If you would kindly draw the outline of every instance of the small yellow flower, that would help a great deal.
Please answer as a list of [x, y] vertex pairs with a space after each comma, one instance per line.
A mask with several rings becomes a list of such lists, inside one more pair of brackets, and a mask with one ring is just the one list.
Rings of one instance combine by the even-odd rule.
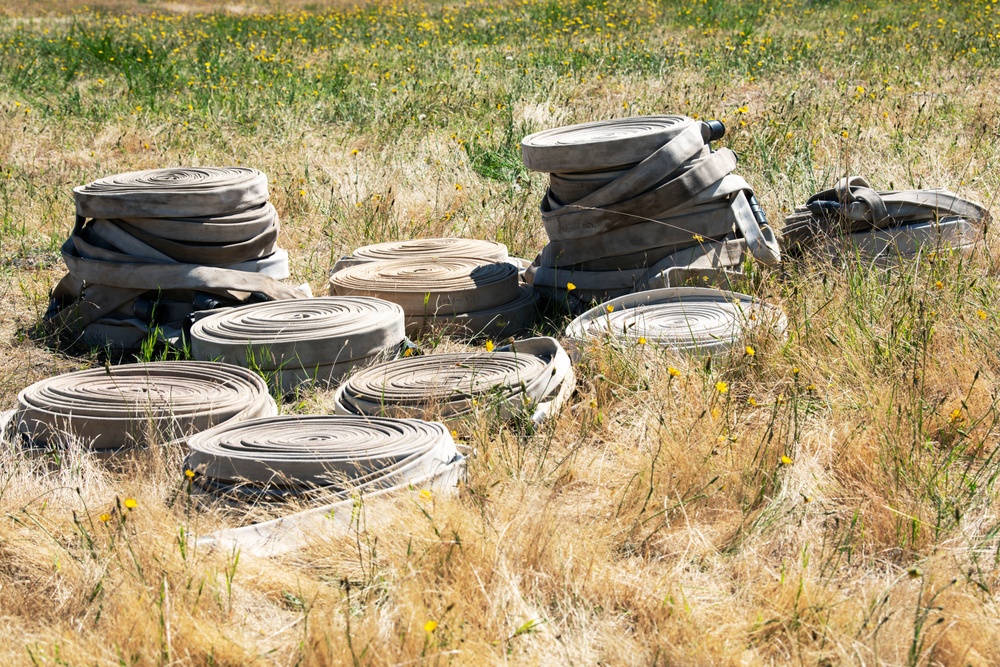
[[302, 189], [299, 189], [299, 195], [304, 197], [306, 194], [306, 190]]
[[793, 367], [792, 369], [792, 373], [795, 375], [797, 375], [800, 373], [800, 369], [797, 367]]
[[598, 403], [596, 399], [592, 398], [589, 403], [590, 407], [595, 409], [598, 407]]
[[849, 134], [847, 130], [843, 130], [840, 135], [844, 138], [848, 138], [849, 136]]
[[988, 315], [986, 311], [980, 309], [976, 311], [976, 313], [979, 318], [979, 319], [983, 320], [987, 319]]
[[638, 342], [639, 345], [644, 345], [647, 343], [647, 339], [644, 337], [639, 337]]
[[424, 489], [419, 492], [420, 499], [428, 500], [432, 499], [432, 492], [426, 489]]
[[450, 433], [453, 438], [454, 438], [458, 437], [458, 433], [457, 430], [451, 430]]
[[456, 191], [460, 191], [464, 188], [463, 187], [460, 183], [456, 183], [455, 186]]
[[567, 291], [572, 291], [576, 289], [576, 285], [572, 282], [568, 282], [566, 287]]
[[681, 371], [678, 369], [674, 367], [668, 367], [668, 374], [672, 377], [678, 377], [681, 375]]
[[133, 498], [130, 497], [125, 499], [124, 505], [127, 509], [131, 510], [137, 507], [137, 501]]
[[359, 154], [359, 150], [358, 149], [354, 149], [351, 151], [351, 155], [354, 156], [355, 156]]
[[428, 620], [423, 627], [424, 631], [428, 633], [433, 633], [437, 629], [438, 625], [437, 621], [432, 620]]
[[487, 340], [485, 344], [485, 348], [487, 352], [491, 352], [495, 350], [495, 346], [492, 340]]
[[751, 357], [755, 355], [755, 350], [753, 347], [748, 345], [745, 349], [746, 355]]
[[748, 398], [748, 404], [752, 406], [757, 406], [758, 404], [755, 398], [751, 396], [751, 397]]
[[780, 458], [780, 463], [783, 465], [787, 466], [792, 464], [793, 460], [789, 457], [786, 455], [782, 455]]
[[958, 422], [962, 420], [962, 413], [960, 408], [957, 408], [951, 412], [949, 416], [949, 420], [952, 424]]
[[694, 234], [692, 238], [695, 242], [700, 243], [704, 242], [704, 240], [705, 240], [703, 236], [699, 234]]
[[102, 513], [99, 518], [99, 519], [102, 523], [106, 523], [110, 521], [111, 518], [110, 514], [106, 513]]
[[943, 289], [944, 285], [943, 285], [942, 281], [939, 280], [935, 282], [935, 288], [938, 289]]
[[718, 381], [715, 385], [716, 390], [720, 393], [724, 394], [728, 392], [729, 388], [727, 383], [723, 381]]
[[195, 476], [195, 475], [194, 471], [190, 469], [186, 469], [184, 472], [186, 478], [191, 479]]
[[612, 313], [614, 310], [614, 306], [609, 304], [609, 305], [606, 306], [606, 310], [608, 313]]

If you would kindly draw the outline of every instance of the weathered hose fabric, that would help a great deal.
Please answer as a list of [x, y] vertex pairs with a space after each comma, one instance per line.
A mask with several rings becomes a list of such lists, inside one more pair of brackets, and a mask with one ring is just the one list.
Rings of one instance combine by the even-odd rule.
[[318, 297], [305, 299], [254, 304], [220, 311], [197, 321], [191, 327], [191, 352], [194, 359], [223, 361], [259, 371], [276, 386], [287, 392], [301, 385], [317, 382], [335, 382], [352, 370], [400, 347], [405, 337], [404, 311], [399, 305], [371, 297]]
[[443, 424], [412, 419], [323, 415], [274, 417], [214, 428], [189, 438], [186, 468], [194, 472], [193, 483], [203, 491], [233, 502], [261, 503], [287, 501], [309, 505], [309, 509], [261, 523], [219, 531], [201, 538], [198, 542], [262, 556], [277, 555], [352, 529], [363, 504], [399, 494], [411, 501], [420, 492], [453, 490], [464, 472], [464, 460], [448, 430]]
[[398, 417], [432, 418], [450, 422], [474, 412], [477, 407], [495, 411], [503, 420], [525, 414], [537, 423], [556, 412], [575, 387], [575, 379], [568, 354], [554, 338], [538, 337], [521, 340], [489, 352], [434, 354], [390, 361], [365, 368], [351, 376], [336, 392], [333, 406], [337, 414]]
[[501, 243], [484, 240], [445, 237], [441, 238], [416, 239], [387, 242], [365, 246], [357, 249], [348, 256], [342, 258], [335, 264], [333, 272], [358, 264], [377, 261], [416, 260], [435, 261], [439, 259], [460, 257], [475, 258], [496, 262], [505, 262], [509, 260], [507, 247]]
[[809, 250], [835, 256], [844, 252], [855, 253], [866, 259], [890, 259], [916, 256], [921, 250], [932, 251], [942, 248], [967, 248], [979, 241], [989, 220], [989, 214], [981, 204], [960, 197], [955, 193], [942, 189], [899, 191], [874, 191], [862, 177], [847, 177], [839, 181], [834, 188], [815, 194], [786, 218], [781, 234], [782, 244], [787, 252], [799, 254]]
[[527, 168], [550, 173], [550, 183], [540, 211], [550, 241], [526, 272], [527, 280], [546, 294], [575, 306], [647, 288], [668, 285], [686, 276], [681, 270], [707, 275], [738, 271], [747, 255], [770, 265], [781, 260], [776, 241], [769, 227], [761, 225], [762, 211], [753, 204], [753, 191], [744, 179], [731, 174], [736, 165], [736, 155], [727, 148], [710, 151], [708, 125], [682, 116], [650, 116], [583, 124], [543, 131], [522, 139], [522, 157]]
[[219, 424], [277, 415], [277, 407], [262, 379], [248, 370], [222, 363], [186, 361], [169, 361], [124, 365], [73, 372], [40, 381], [21, 391], [18, 396], [19, 407], [14, 418], [14, 427], [28, 448], [46, 448], [76, 445], [102, 453], [111, 453], [131, 446], [171, 442]]
[[61, 251], [69, 272], [54, 289], [47, 318], [68, 328], [89, 344], [133, 349], [152, 331], [164, 340], [177, 341], [187, 315], [196, 310], [255, 300], [291, 299], [305, 296], [299, 291], [277, 281], [288, 277], [287, 255], [277, 247], [278, 221], [274, 208], [268, 201], [267, 176], [253, 168], [163, 168], [117, 175], [75, 188], [76, 225]]
[[517, 267], [510, 263], [463, 257], [435, 259], [415, 259], [365, 263], [345, 268], [332, 274], [330, 281], [330, 295], [364, 295], [384, 299], [401, 305], [406, 315], [406, 333], [412, 335], [436, 331], [469, 337], [482, 336], [498, 337], [512, 335], [530, 327], [538, 317], [534, 289], [520, 283]]
[[640, 338], [647, 343], [685, 352], [710, 354], [727, 351], [744, 339], [750, 331], [768, 328], [784, 333], [786, 321], [781, 311], [748, 295], [708, 288], [685, 287], [681, 288], [665, 288], [640, 292], [613, 299], [582, 314], [567, 327], [566, 335], [579, 343], [596, 338], [611, 338], [621, 342], [638, 343]]

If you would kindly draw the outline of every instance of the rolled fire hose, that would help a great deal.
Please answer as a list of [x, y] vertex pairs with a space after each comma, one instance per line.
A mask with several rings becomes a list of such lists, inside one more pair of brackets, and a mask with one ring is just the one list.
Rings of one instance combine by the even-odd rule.
[[770, 265], [781, 261], [777, 243], [747, 182], [731, 173], [736, 164], [736, 155], [726, 147], [712, 153], [708, 142], [723, 137], [725, 129], [719, 120], [705, 123], [681, 116], [650, 116], [589, 123], [542, 131], [524, 138], [521, 144], [523, 162], [529, 169], [550, 173], [550, 185], [540, 209], [549, 242], [528, 270], [525, 278], [546, 295], [581, 304], [670, 283], [680, 269], [690, 269], [704, 276], [738, 273], [746, 256]]
[[131, 446], [172, 442], [216, 425], [277, 415], [277, 408], [262, 379], [248, 370], [222, 363], [186, 361], [165, 361], [98, 368], [64, 374], [35, 383], [20, 392], [14, 426], [28, 448], [47, 448], [78, 444], [99, 453], [111, 453]]
[[557, 411], [574, 389], [575, 379], [569, 357], [556, 340], [548, 337], [537, 337], [518, 341], [490, 352], [435, 354], [395, 360], [368, 367], [355, 374], [339, 387], [333, 400], [336, 414], [397, 417], [433, 418], [448, 422], [470, 414], [479, 405], [495, 410], [504, 419], [527, 413], [536, 424]]
[[194, 359], [223, 361], [259, 371], [276, 386], [287, 392], [302, 384], [337, 381], [354, 368], [371, 362], [387, 352], [399, 348], [405, 337], [404, 311], [399, 305], [371, 297], [318, 297], [316, 298], [254, 304], [220, 311], [197, 321], [191, 326], [191, 352]]
[[381, 243], [360, 247], [336, 263], [332, 273], [348, 267], [363, 263], [379, 261], [410, 260], [426, 260], [435, 261], [442, 258], [462, 257], [483, 259], [493, 262], [506, 262], [510, 259], [505, 245], [497, 242], [477, 239], [451, 238], [414, 239]]
[[168, 342], [178, 341], [187, 315], [191, 312], [245, 302], [300, 298], [305, 294], [277, 281], [288, 277], [287, 255], [277, 247], [278, 221], [276, 212], [268, 200], [267, 177], [257, 170], [239, 167], [158, 169], [116, 175], [74, 189], [76, 225], [61, 251], [69, 272], [55, 287], [46, 318], [81, 336], [84, 343], [133, 349], [151, 333]]
[[201, 538], [198, 543], [263, 556], [279, 555], [339, 533], [346, 534], [357, 520], [360, 505], [392, 497], [413, 502], [418, 492], [453, 490], [464, 473], [465, 462], [447, 428], [443, 424], [412, 419], [321, 415], [305, 416], [283, 416], [223, 425], [188, 438], [189, 455], [184, 466], [194, 472], [193, 483], [201, 490], [232, 502], [272, 503], [277, 511], [282, 500], [308, 504], [310, 509], [260, 523], [216, 532]]
[[613, 299], [580, 315], [567, 327], [566, 335], [578, 342], [599, 338], [609, 338], [625, 343], [638, 343], [640, 338], [651, 344], [683, 352], [710, 354], [724, 352], [738, 344], [752, 331], [769, 327], [782, 334], [787, 326], [784, 314], [778, 309], [748, 295], [708, 288], [684, 287], [649, 290]]
[[944, 248], [966, 249], [981, 239], [990, 217], [984, 206], [943, 189], [876, 192], [862, 177], [847, 177], [839, 181], [834, 188], [815, 194], [786, 218], [780, 241], [788, 253], [800, 254], [810, 250], [833, 256], [848, 252], [870, 260], [914, 257], [923, 250], [932, 251]]
[[538, 316], [534, 291], [531, 287], [520, 283], [517, 269], [513, 264], [472, 258], [440, 258], [433, 262], [419, 259], [364, 263], [335, 272], [330, 279], [330, 295], [364, 295], [383, 299], [399, 304], [406, 315], [406, 333], [412, 336], [433, 331], [472, 337], [481, 336], [499, 337], [512, 335], [531, 327]]

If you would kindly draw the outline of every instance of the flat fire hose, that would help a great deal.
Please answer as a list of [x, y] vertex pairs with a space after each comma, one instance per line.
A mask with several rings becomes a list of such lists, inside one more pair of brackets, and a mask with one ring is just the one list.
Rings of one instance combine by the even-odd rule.
[[222, 363], [187, 361], [166, 361], [115, 366], [68, 373], [36, 382], [19, 393], [17, 409], [11, 426], [19, 435], [23, 445], [30, 449], [47, 449], [78, 445], [101, 454], [110, 454], [129, 447], [172, 442], [216, 425], [277, 415], [277, 407], [262, 379], [248, 370]]
[[69, 272], [55, 287], [46, 320], [59, 324], [88, 344], [133, 349], [151, 333], [164, 341], [178, 342], [187, 316], [194, 311], [245, 302], [300, 298], [305, 294], [278, 281], [289, 276], [287, 254], [277, 248], [278, 218], [268, 199], [267, 176], [253, 168], [175, 168], [133, 172], [105, 178], [74, 189], [76, 225], [61, 251]]
[[688, 353], [709, 354], [725, 352], [737, 345], [752, 331], [768, 328], [782, 334], [787, 326], [784, 314], [778, 309], [748, 295], [708, 288], [685, 287], [649, 290], [613, 299], [580, 315], [566, 328], [566, 335], [579, 344], [595, 339], [609, 338], [622, 343], [638, 344], [640, 337], [650, 344]]
[[557, 411], [575, 388], [575, 378], [568, 355], [554, 338], [537, 337], [517, 341], [489, 352], [449, 353], [399, 359], [368, 367], [354, 374], [338, 388], [334, 398], [334, 409], [337, 414], [438, 419], [450, 423], [470, 414], [480, 405], [487, 409], [495, 409], [501, 418], [508, 419], [516, 415], [528, 415], [536, 424]]
[[921, 252], [949, 248], [964, 249], [972, 246], [981, 239], [990, 217], [984, 206], [943, 189], [899, 191], [874, 191], [862, 177], [847, 177], [839, 181], [834, 188], [815, 194], [786, 218], [780, 237], [786, 252], [800, 254], [811, 251], [834, 256], [855, 253], [863, 259], [879, 260], [913, 257]]
[[304, 299], [253, 304], [220, 311], [198, 320], [191, 327], [191, 352], [195, 359], [221, 361], [259, 370], [276, 386], [287, 392], [302, 384], [335, 382], [355, 368], [372, 362], [389, 352], [398, 350], [405, 339], [404, 311], [399, 305], [371, 297], [345, 297], [341, 296]]
[[724, 128], [718, 120], [705, 123], [681, 116], [649, 116], [582, 124], [538, 132], [521, 140], [523, 162], [529, 169], [550, 173], [550, 184], [541, 206], [541, 217], [550, 241], [527, 270], [526, 279], [548, 296], [575, 301], [577, 305], [667, 284], [682, 277], [680, 270], [688, 269], [705, 276], [738, 273], [747, 256], [770, 265], [781, 261], [777, 243], [748, 183], [732, 173], [737, 159], [730, 149], [709, 150], [709, 141], [723, 137]]
[[279, 513], [284, 502], [299, 510], [278, 518], [246, 526], [218, 531], [198, 539], [199, 544], [227, 550], [235, 549], [262, 557], [282, 554], [357, 528], [367, 505], [419, 501], [419, 493], [451, 493], [464, 475], [465, 460], [444, 424], [411, 419], [323, 415], [275, 417], [222, 426], [197, 434], [188, 440], [189, 453], [184, 466], [195, 473], [192, 482], [198, 489], [234, 504], [251, 503], [258, 508], [265, 503]]
[[400, 304], [406, 316], [406, 331], [409, 336], [435, 331], [471, 337], [484, 336], [499, 337], [512, 335], [531, 327], [538, 317], [534, 289], [520, 283], [518, 269], [513, 264], [473, 258], [457, 257], [429, 261], [425, 258], [364, 263], [345, 268], [332, 274], [330, 281], [330, 294], [340, 296], [355, 295], [371, 296]]

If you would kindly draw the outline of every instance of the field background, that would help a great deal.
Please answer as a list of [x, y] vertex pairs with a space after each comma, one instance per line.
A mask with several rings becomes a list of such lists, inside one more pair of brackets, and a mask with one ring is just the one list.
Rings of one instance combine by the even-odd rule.
[[[80, 455], [55, 468], [5, 449], [0, 456], [0, 665], [789, 664], [1000, 664], [1000, 509], [995, 482], [1000, 470], [1000, 333], [996, 239], [992, 231], [971, 258], [939, 253], [889, 273], [807, 260], [753, 273], [742, 288], [781, 305], [789, 317], [789, 340], [761, 340], [709, 365], [641, 347], [594, 346], [579, 369], [579, 391], [561, 417], [533, 436], [481, 421], [468, 439], [478, 450], [460, 499], [430, 498], [369, 529], [272, 562], [193, 549], [188, 537], [235, 520], [188, 506], [176, 451], [154, 449], [109, 468]], [[1000, 47], [996, 0], [957, 3], [780, 1], [619, 2], [548, 0], [337, 4], [26, 0], [0, 8], [0, 409], [12, 408], [19, 389], [43, 377], [100, 363], [97, 353], [55, 351], [37, 331], [49, 291], [63, 271], [58, 249], [73, 225], [72, 187], [115, 172], [179, 165], [250, 165], [268, 173], [294, 275], [322, 294], [333, 260], [364, 242], [444, 234], [497, 239], [530, 259], [546, 241], [536, 211], [546, 180], [522, 168], [517, 142], [528, 132], [570, 123], [640, 114], [677, 113], [726, 121], [730, 146], [772, 221], [846, 173], [866, 175], [877, 189], [943, 186], [992, 206], [1000, 188]], [[315, 390], [283, 405], [286, 412], [324, 411], [333, 392]]]

